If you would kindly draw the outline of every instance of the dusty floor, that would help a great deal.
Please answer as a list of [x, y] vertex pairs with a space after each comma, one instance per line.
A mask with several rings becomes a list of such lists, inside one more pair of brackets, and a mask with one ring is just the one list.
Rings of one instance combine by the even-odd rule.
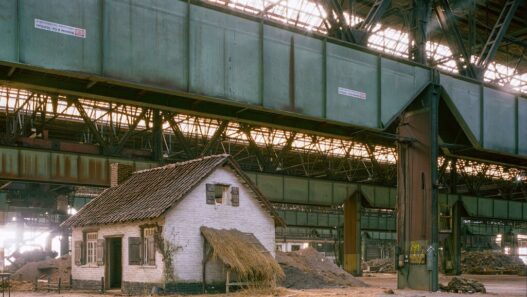
[[[504, 275], [463, 275], [463, 277], [477, 280], [483, 283], [487, 290], [488, 294], [459, 294], [438, 292], [433, 293], [409, 290], [396, 290], [396, 278], [395, 274], [372, 274], [369, 276], [360, 277], [360, 279], [372, 286], [368, 288], [348, 288], [326, 289], [292, 290], [283, 288], [279, 288], [273, 291], [263, 292], [243, 292], [231, 294], [201, 295], [194, 295], [194, 297], [208, 297], [212, 296], [217, 297], [245, 297], [249, 296], [262, 297], [312, 297], [319, 296], [323, 297], [328, 296], [354, 296], [367, 297], [394, 296], [393, 294], [387, 294], [386, 291], [391, 289], [395, 292], [395, 296], [422, 297], [432, 297], [491, 296], [522, 297], [527, 297], [527, 277]], [[43, 297], [50, 296], [73, 297], [112, 297], [121, 294], [107, 294], [103, 295], [95, 293], [75, 292], [68, 292], [59, 294], [55, 293], [35, 292], [22, 292], [16, 291], [11, 293], [12, 297]], [[451, 277], [441, 276], [440, 283], [446, 283]]]

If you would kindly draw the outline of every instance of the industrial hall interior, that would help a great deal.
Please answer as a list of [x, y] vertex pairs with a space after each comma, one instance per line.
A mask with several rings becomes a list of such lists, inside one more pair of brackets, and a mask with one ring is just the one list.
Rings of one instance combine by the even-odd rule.
[[3, 297], [180, 296], [270, 297], [389, 296], [449, 297], [464, 296], [527, 297], [527, 0], [0, 0], [0, 290]]

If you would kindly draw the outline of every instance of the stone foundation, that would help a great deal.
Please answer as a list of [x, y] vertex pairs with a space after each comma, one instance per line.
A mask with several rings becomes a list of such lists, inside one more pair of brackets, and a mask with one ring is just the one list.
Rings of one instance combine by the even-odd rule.
[[124, 281], [122, 284], [122, 292], [126, 294], [133, 295], [149, 295], [152, 293], [152, 289], [155, 287], [159, 288], [163, 288], [163, 284], [159, 283], [152, 283], [132, 282], [128, 282]]
[[100, 291], [101, 289], [101, 281], [88, 280], [84, 280], [72, 279], [72, 288], [74, 289], [87, 290], [93, 290]]

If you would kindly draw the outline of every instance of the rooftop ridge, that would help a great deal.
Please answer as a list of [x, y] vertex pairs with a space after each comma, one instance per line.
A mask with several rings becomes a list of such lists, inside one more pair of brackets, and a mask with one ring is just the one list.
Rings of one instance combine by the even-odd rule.
[[226, 158], [230, 157], [230, 154], [216, 154], [218, 155], [213, 155], [205, 156], [198, 158], [190, 160], [182, 161], [161, 166], [148, 169], [145, 169], [133, 172], [133, 174], [140, 174], [153, 171], [167, 169], [172, 169], [176, 167], [192, 163], [214, 158]]

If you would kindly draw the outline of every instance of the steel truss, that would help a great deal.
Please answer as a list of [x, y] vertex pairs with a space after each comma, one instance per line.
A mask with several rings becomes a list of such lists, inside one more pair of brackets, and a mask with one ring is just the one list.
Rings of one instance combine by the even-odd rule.
[[[55, 94], [38, 93], [27, 90], [0, 87], [0, 107], [1, 112], [0, 135], [0, 144], [10, 146], [25, 146], [41, 148], [44, 140], [66, 144], [58, 147], [80, 152], [171, 162], [212, 154], [223, 153], [231, 154], [240, 164], [244, 170], [343, 181], [369, 183], [388, 186], [396, 186], [396, 157], [395, 146], [370, 142], [358, 141], [352, 138], [336, 138], [247, 124], [235, 121], [202, 117], [83, 98], [76, 98]], [[445, 188], [472, 195], [484, 195], [501, 196], [511, 199], [525, 199], [527, 195], [526, 189], [527, 175], [523, 169], [466, 160], [441, 157], [439, 161], [440, 181]], [[454, 173], [457, 181], [452, 183]]]

